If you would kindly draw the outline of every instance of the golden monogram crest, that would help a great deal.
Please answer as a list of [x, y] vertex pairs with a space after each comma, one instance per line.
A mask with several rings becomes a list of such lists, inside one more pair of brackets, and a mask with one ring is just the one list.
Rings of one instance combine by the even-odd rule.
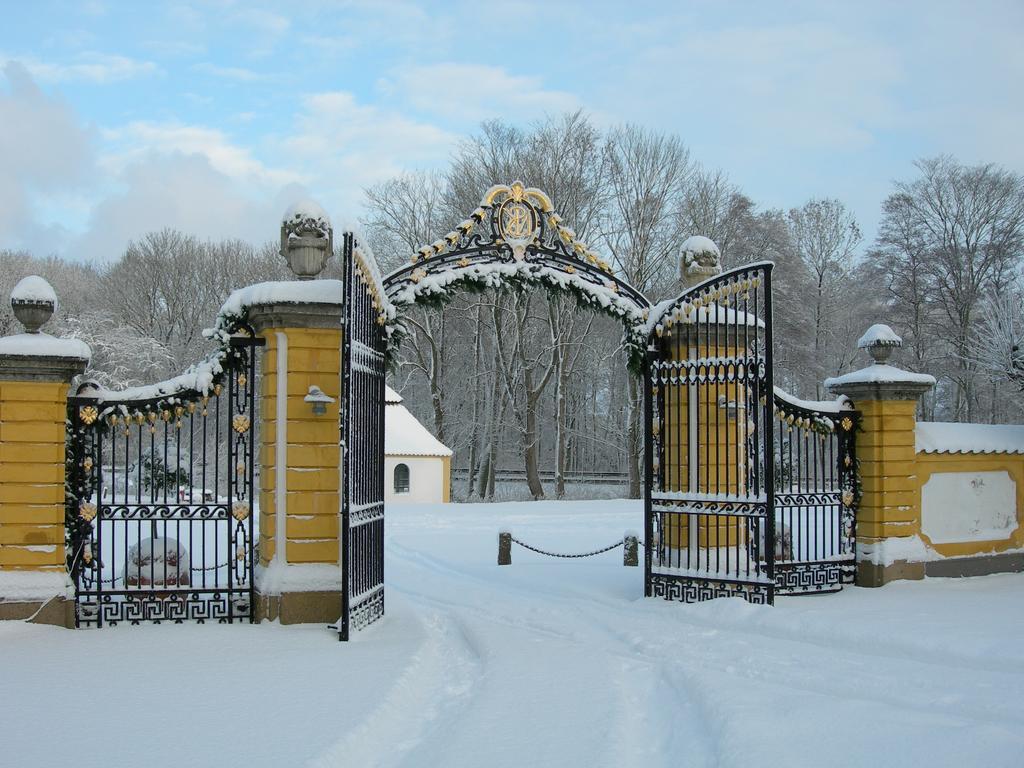
[[524, 202], [513, 199], [509, 199], [502, 204], [499, 210], [499, 229], [504, 239], [512, 241], [521, 241], [530, 239], [536, 228], [537, 220], [536, 215], [532, 208]]
[[482, 202], [482, 206], [494, 206], [494, 221], [498, 235], [510, 245], [517, 260], [522, 260], [525, 256], [525, 248], [537, 238], [541, 214], [549, 214], [553, 210], [550, 199], [540, 190], [525, 187], [519, 180], [508, 186], [500, 185], [492, 188]]

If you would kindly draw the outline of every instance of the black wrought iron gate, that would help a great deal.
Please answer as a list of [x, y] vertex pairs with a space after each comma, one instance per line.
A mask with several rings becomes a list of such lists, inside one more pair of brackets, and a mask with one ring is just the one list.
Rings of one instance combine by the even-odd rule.
[[859, 414], [843, 401], [821, 402], [800, 401], [775, 387], [774, 395], [775, 533], [775, 578], [777, 595], [839, 591], [843, 584], [853, 583], [855, 575], [855, 508], [858, 498], [855, 440]]
[[341, 428], [343, 475], [341, 521], [343, 581], [343, 606], [339, 629], [340, 640], [348, 640], [352, 634], [379, 619], [384, 611], [383, 560], [384, 538], [384, 394], [386, 338], [382, 313], [383, 296], [372, 255], [360, 248], [352, 233], [346, 233], [343, 244], [344, 296], [344, 323], [342, 347]]
[[255, 393], [257, 388], [255, 348], [262, 343], [247, 326], [237, 327], [219, 354], [183, 377], [149, 387], [112, 392], [85, 383], [68, 405], [69, 444], [66, 475], [66, 525], [68, 533], [68, 565], [76, 591], [76, 625], [82, 627], [119, 623], [252, 620], [254, 551]]
[[772, 348], [771, 263], [759, 263], [728, 271], [685, 292], [652, 319], [645, 383], [646, 424], [646, 511], [645, 594], [688, 602], [738, 595], [752, 602], [772, 603], [775, 589], [774, 473], [772, 416]]

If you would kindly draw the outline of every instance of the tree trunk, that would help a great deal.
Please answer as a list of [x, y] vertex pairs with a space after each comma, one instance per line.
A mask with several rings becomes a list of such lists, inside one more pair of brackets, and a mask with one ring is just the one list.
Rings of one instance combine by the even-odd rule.
[[641, 438], [640, 417], [641, 404], [639, 394], [638, 380], [632, 374], [627, 374], [627, 386], [628, 400], [626, 454], [629, 483], [629, 498], [641, 498], [641, 479], [639, 463]]
[[569, 386], [567, 365], [565, 363], [565, 355], [561, 355], [559, 361], [559, 372], [557, 381], [556, 404], [556, 447], [555, 490], [556, 498], [561, 499], [565, 497], [565, 477], [568, 447], [567, 400], [566, 394]]
[[480, 368], [482, 337], [481, 308], [478, 302], [476, 306], [476, 331], [474, 343], [474, 374], [472, 382], [473, 398], [473, 420], [471, 430], [469, 463], [467, 475], [466, 494], [467, 499], [472, 495], [479, 457], [478, 445], [480, 437], [480, 427], [482, 404], [480, 394]]
[[532, 497], [536, 500], [544, 498], [544, 489], [539, 477], [538, 441], [537, 426], [537, 409], [539, 397], [530, 394], [534, 392], [532, 371], [527, 367], [524, 371], [525, 403], [524, 426], [522, 433], [524, 462], [528, 487]]

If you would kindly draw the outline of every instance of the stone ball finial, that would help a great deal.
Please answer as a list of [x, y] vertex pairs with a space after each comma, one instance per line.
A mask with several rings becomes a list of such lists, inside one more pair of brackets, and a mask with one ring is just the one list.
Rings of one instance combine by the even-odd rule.
[[322, 207], [315, 202], [307, 199], [296, 202], [287, 209], [282, 217], [281, 230], [281, 254], [287, 261], [294, 274], [301, 280], [313, 279], [322, 272], [333, 252], [333, 228], [329, 217]]
[[17, 320], [24, 326], [26, 333], [34, 334], [39, 333], [42, 326], [49, 321], [57, 307], [57, 296], [51, 285], [43, 278], [37, 275], [30, 275], [19, 281], [12, 291], [10, 299], [13, 312]]
[[689, 237], [682, 243], [679, 265], [679, 276], [684, 288], [689, 288], [709, 278], [722, 272], [720, 248], [711, 239], [703, 236], [695, 235]]
[[866, 349], [875, 364], [886, 364], [894, 349], [902, 347], [903, 341], [893, 330], [890, 326], [883, 324], [873, 324], [858, 341], [858, 348]]

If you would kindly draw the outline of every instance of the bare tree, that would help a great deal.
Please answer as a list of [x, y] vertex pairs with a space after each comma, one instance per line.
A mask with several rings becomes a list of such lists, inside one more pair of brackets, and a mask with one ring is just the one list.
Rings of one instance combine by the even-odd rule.
[[977, 368], [970, 348], [978, 312], [989, 292], [1006, 284], [1017, 270], [1024, 241], [1024, 181], [1021, 176], [992, 165], [965, 166], [946, 156], [917, 161], [920, 177], [908, 182], [896, 182], [896, 192], [885, 212], [882, 246], [892, 253], [890, 230], [894, 229], [911, 234], [912, 248], [920, 249], [919, 268], [925, 284], [921, 291], [934, 297], [937, 335], [948, 340], [947, 367], [956, 389], [950, 415], [957, 420], [972, 420], [978, 404], [975, 383]]
[[836, 302], [852, 268], [854, 253], [862, 238], [853, 214], [838, 199], [811, 199], [799, 209], [793, 208], [789, 214], [790, 229], [796, 253], [808, 271], [813, 282], [812, 309], [813, 345], [816, 379], [822, 379], [826, 373], [832, 373], [826, 367], [834, 340], [835, 329], [832, 321], [831, 308]]
[[[692, 172], [688, 151], [679, 138], [656, 133], [634, 126], [625, 126], [612, 131], [607, 141], [605, 156], [608, 190], [611, 197], [608, 208], [602, 219], [602, 238], [618, 271], [632, 285], [648, 295], [661, 294], [673, 284], [678, 245], [680, 241], [680, 211], [687, 182]], [[639, 497], [641, 489], [640, 461], [642, 456], [640, 415], [641, 409], [640, 387], [634, 377], [627, 379], [626, 444], [630, 497]]]

